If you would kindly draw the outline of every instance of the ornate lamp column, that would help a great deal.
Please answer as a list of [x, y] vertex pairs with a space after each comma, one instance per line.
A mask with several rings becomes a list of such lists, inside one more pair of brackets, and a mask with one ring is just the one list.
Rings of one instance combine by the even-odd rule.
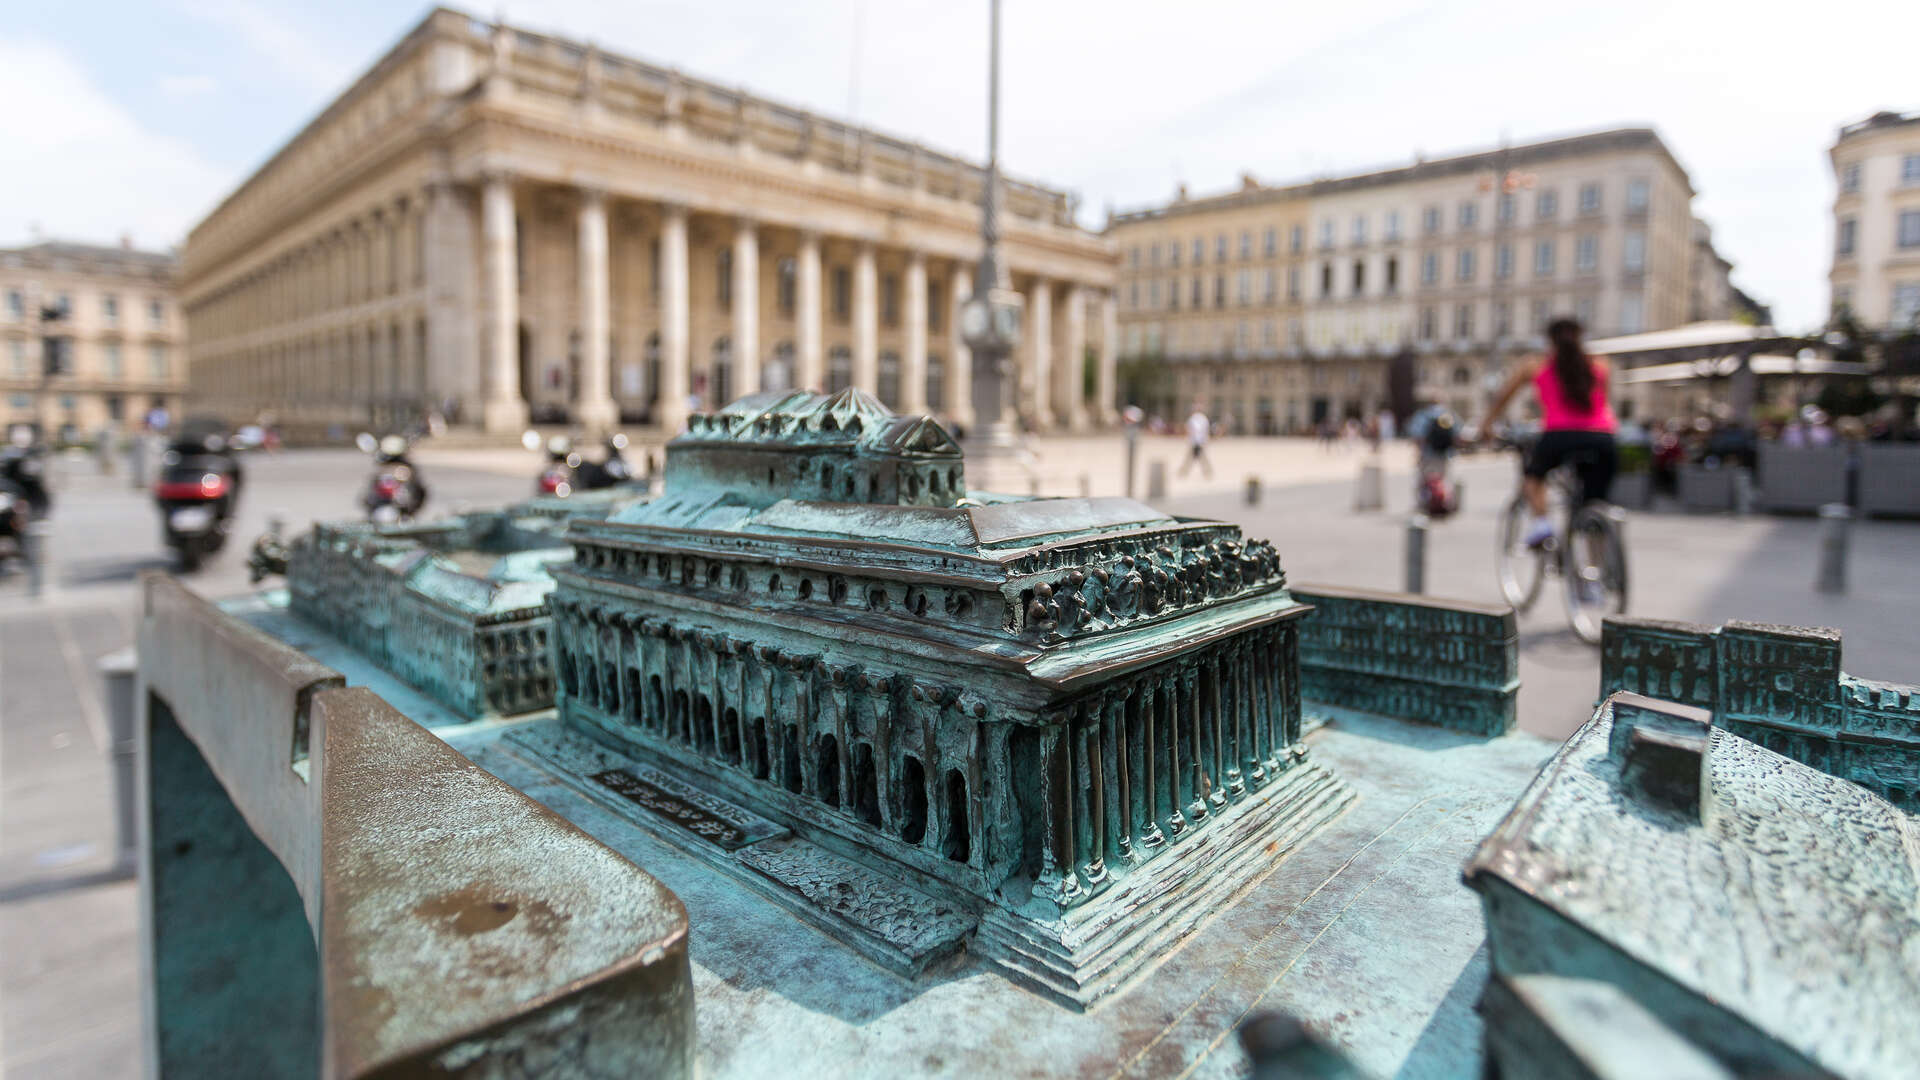
[[990, 7], [989, 154], [982, 203], [982, 256], [978, 265], [973, 296], [961, 311], [962, 333], [972, 355], [972, 398], [974, 421], [965, 441], [970, 483], [986, 489], [998, 478], [995, 465], [1011, 461], [1016, 449], [1008, 404], [1010, 357], [1020, 338], [1022, 299], [1010, 286], [1010, 278], [999, 256], [1000, 181], [997, 164], [1000, 0], [992, 0]]

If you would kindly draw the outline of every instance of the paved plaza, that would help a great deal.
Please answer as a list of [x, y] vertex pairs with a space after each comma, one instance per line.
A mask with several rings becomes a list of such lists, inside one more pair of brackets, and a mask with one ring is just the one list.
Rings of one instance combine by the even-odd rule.
[[[48, 589], [33, 600], [20, 573], [0, 576], [0, 957], [0, 1067], [7, 1078], [121, 1076], [137, 1072], [139, 1018], [134, 884], [113, 871], [114, 835], [106, 727], [95, 664], [132, 640], [136, 574], [167, 565], [155, 511], [124, 473], [103, 477], [92, 459], [71, 456], [60, 461]], [[1833, 626], [1845, 631], [1846, 670], [1869, 678], [1912, 679], [1920, 638], [1912, 614], [1920, 604], [1920, 524], [1861, 522], [1853, 528], [1852, 591], [1839, 597], [1813, 591], [1819, 525], [1811, 519], [1633, 514], [1628, 529], [1635, 614], [1716, 623], [1732, 618]], [[1226, 518], [1275, 543], [1292, 582], [1396, 588], [1402, 583], [1405, 521], [1411, 498], [1411, 451], [1402, 445], [1383, 452], [1387, 510], [1361, 514], [1352, 509], [1355, 474], [1368, 455], [1363, 447], [1324, 449], [1307, 440], [1224, 439], [1210, 448], [1212, 474], [1176, 475], [1187, 451], [1178, 439], [1145, 437], [1138, 447], [1139, 492], [1144, 496], [1148, 466], [1159, 461], [1168, 472], [1168, 496], [1155, 502], [1175, 514]], [[315, 517], [352, 516], [366, 460], [350, 450], [309, 450], [252, 458], [235, 543], [192, 580], [195, 587], [216, 598], [246, 591], [245, 547], [278, 514], [296, 531]], [[1521, 621], [1521, 727], [1562, 737], [1584, 720], [1597, 686], [1597, 653], [1571, 636], [1552, 587]], [[1494, 516], [1515, 482], [1512, 459], [1485, 455], [1459, 465], [1467, 490], [1464, 513], [1430, 530], [1427, 580], [1434, 595], [1497, 602], [1492, 572]], [[519, 449], [427, 449], [419, 455], [436, 511], [503, 502], [529, 494], [539, 457]], [[1045, 494], [1120, 494], [1124, 489], [1124, 442], [1106, 437], [1044, 440], [1035, 447], [1031, 481]], [[1262, 499], [1250, 508], [1242, 495], [1248, 475], [1262, 480]]]

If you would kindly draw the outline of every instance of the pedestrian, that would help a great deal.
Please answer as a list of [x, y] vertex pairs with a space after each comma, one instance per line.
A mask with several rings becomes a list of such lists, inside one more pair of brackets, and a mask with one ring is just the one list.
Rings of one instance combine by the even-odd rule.
[[1212, 433], [1211, 421], [1202, 409], [1200, 401], [1196, 401], [1186, 423], [1190, 452], [1189, 457], [1176, 474], [1182, 478], [1197, 461], [1207, 476], [1211, 480], [1212, 474], [1211, 464], [1205, 452]]

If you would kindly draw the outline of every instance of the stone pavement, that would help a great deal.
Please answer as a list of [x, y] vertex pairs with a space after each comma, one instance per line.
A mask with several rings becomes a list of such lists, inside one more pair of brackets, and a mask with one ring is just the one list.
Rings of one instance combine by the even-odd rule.
[[[55, 564], [49, 596], [29, 601], [21, 574], [0, 575], [0, 965], [0, 1075], [26, 1077], [122, 1076], [137, 1073], [139, 1032], [134, 885], [112, 873], [114, 843], [105, 734], [95, 662], [131, 641], [135, 574], [166, 565], [155, 511], [124, 475], [101, 477], [82, 459], [61, 462], [52, 544]], [[1846, 668], [1859, 676], [1911, 680], [1920, 648], [1920, 525], [1864, 521], [1854, 528], [1853, 592], [1834, 598], [1812, 591], [1818, 525], [1810, 519], [1635, 514], [1628, 525], [1634, 613], [1709, 622], [1740, 618], [1837, 626], [1846, 633]], [[1353, 479], [1365, 454], [1356, 450], [1323, 451], [1308, 440], [1222, 439], [1212, 446], [1213, 476], [1174, 477], [1186, 451], [1179, 439], [1142, 437], [1139, 493], [1149, 460], [1166, 461], [1172, 495], [1161, 506], [1176, 514], [1228, 518], [1275, 542], [1292, 581], [1400, 588], [1405, 514], [1410, 504], [1411, 453], [1406, 447], [1388, 449], [1385, 513], [1352, 512]], [[245, 591], [245, 548], [277, 511], [295, 532], [313, 518], [351, 515], [367, 462], [353, 450], [312, 450], [252, 458], [235, 544], [193, 579], [194, 587], [215, 598]], [[1551, 584], [1534, 610], [1521, 618], [1522, 727], [1562, 737], [1585, 718], [1597, 686], [1597, 653], [1571, 637]], [[1434, 595], [1497, 601], [1492, 571], [1494, 515], [1514, 486], [1512, 460], [1487, 457], [1460, 465], [1468, 486], [1466, 511], [1430, 531], [1428, 581]], [[420, 457], [436, 511], [503, 502], [529, 493], [540, 458], [523, 450], [425, 450]], [[1093, 494], [1119, 494], [1124, 484], [1122, 439], [1105, 435], [1038, 443], [1036, 470], [1048, 494], [1079, 494], [1082, 475]], [[1258, 508], [1244, 507], [1240, 492], [1249, 473], [1260, 476], [1266, 492]]]

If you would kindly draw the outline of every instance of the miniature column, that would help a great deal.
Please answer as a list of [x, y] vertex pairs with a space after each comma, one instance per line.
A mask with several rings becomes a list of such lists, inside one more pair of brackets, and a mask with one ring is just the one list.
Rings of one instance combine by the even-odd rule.
[[909, 252], [905, 278], [906, 302], [906, 343], [899, 404], [903, 414], [921, 414], [927, 410], [926, 389], [928, 342], [927, 276], [924, 254], [918, 251]]
[[618, 425], [618, 411], [611, 395], [608, 352], [610, 333], [608, 235], [604, 192], [584, 187], [580, 192], [579, 223], [579, 288], [581, 344], [579, 385], [575, 386], [575, 419], [591, 433], [608, 430]]
[[947, 382], [945, 397], [945, 413], [956, 425], [970, 428], [974, 418], [971, 397], [971, 352], [963, 335], [961, 311], [972, 294], [971, 276], [964, 265], [957, 262], [952, 267], [950, 279], [951, 302], [947, 322], [950, 334], [948, 345], [949, 358], [945, 371]]
[[1061, 419], [1070, 430], [1076, 432], [1084, 431], [1087, 425], [1083, 374], [1086, 337], [1085, 298], [1081, 285], [1069, 285], [1066, 295], [1065, 327], [1063, 355], [1057, 358], [1055, 369], [1055, 386], [1056, 406]]
[[1025, 405], [1037, 430], [1047, 430], [1053, 426], [1051, 407], [1052, 351], [1051, 282], [1043, 277], [1036, 277], [1030, 287], [1026, 332], [1028, 365], [1019, 384], [1032, 395]]
[[526, 426], [528, 408], [519, 391], [518, 326], [519, 322], [516, 226], [511, 179], [498, 174], [487, 177], [483, 189], [483, 279], [486, 296], [486, 358], [487, 382], [482, 424], [489, 432], [513, 432]]
[[[756, 226], [752, 220], [743, 217], [736, 222], [734, 239], [732, 272], [733, 356], [736, 396], [756, 393], [761, 387], [761, 358], [759, 344], [759, 264]], [[715, 401], [716, 408], [726, 403]]]
[[1117, 323], [1117, 305], [1114, 292], [1110, 289], [1103, 296], [1100, 302], [1101, 314], [1101, 341], [1096, 381], [1095, 421], [1109, 427], [1116, 422], [1118, 328]]
[[662, 207], [660, 316], [661, 320], [661, 374], [655, 417], [663, 432], [671, 437], [684, 427], [687, 415], [690, 374], [689, 359], [689, 293], [687, 240], [688, 210], [683, 206], [667, 204]]
[[795, 388], [818, 391], [824, 388], [825, 374], [823, 361], [821, 259], [819, 235], [811, 231], [803, 231], [800, 236], [796, 273], [797, 282], [796, 317], [798, 336], [796, 363], [797, 369], [793, 376]]
[[854, 272], [854, 340], [852, 362], [852, 385], [870, 394], [878, 394], [877, 340], [878, 336], [877, 271], [875, 252], [872, 243], [861, 241], [857, 251]]

